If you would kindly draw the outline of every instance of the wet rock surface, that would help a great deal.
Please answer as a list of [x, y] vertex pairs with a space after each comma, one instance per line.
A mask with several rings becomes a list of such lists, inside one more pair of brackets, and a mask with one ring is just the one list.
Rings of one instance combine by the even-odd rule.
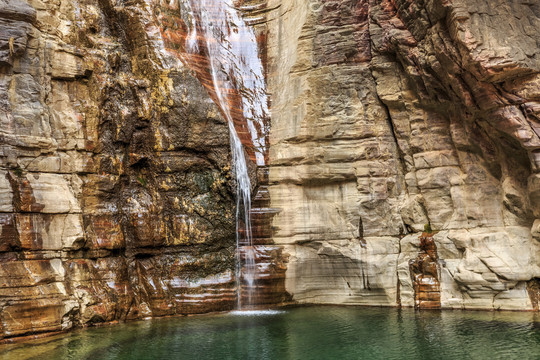
[[233, 182], [231, 178], [228, 128], [217, 108], [192, 72], [162, 50], [161, 39], [152, 32], [152, 13], [141, 3], [97, 1], [10, 1], [0, 2], [0, 290], [0, 338], [7, 338], [65, 330], [78, 326], [157, 316], [189, 314], [232, 309], [237, 301], [234, 271], [235, 234]]

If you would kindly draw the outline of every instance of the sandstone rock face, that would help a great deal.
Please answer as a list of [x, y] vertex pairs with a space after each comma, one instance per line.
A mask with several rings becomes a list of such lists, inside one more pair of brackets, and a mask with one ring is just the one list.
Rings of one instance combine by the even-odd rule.
[[[243, 307], [279, 304], [289, 299], [284, 287], [287, 256], [283, 254], [282, 248], [274, 244], [271, 224], [272, 218], [279, 210], [271, 208], [268, 187], [268, 130], [270, 125], [269, 112], [270, 99], [267, 90], [267, 61], [266, 54], [269, 16], [271, 12], [266, 0], [238, 1], [233, 8], [231, 0], [182, 0], [165, 4], [159, 1], [152, 1], [148, 4], [153, 10], [155, 23], [163, 39], [166, 52], [180, 61], [192, 70], [215, 103], [219, 105], [221, 114], [230, 124], [242, 148], [233, 152], [233, 165], [237, 178], [237, 239], [238, 249], [236, 261], [238, 282], [238, 306]], [[238, 171], [235, 167], [245, 168], [245, 172]], [[251, 206], [246, 208], [244, 202]], [[234, 140], [232, 146], [236, 149]]]
[[[540, 276], [540, 247], [538, 231], [538, 150], [540, 35], [535, 29], [540, 23], [540, 8], [535, 2], [438, 0], [432, 1], [391, 0], [373, 1], [273, 1], [268, 7], [277, 7], [274, 28], [270, 28], [268, 54], [272, 68], [269, 83], [273, 98], [270, 159], [270, 205], [281, 210], [273, 219], [274, 239], [290, 257], [286, 277], [287, 291], [300, 303], [348, 303], [374, 305], [496, 309], [533, 309], [535, 280]], [[432, 224], [435, 253], [430, 258], [419, 239], [425, 224]], [[432, 287], [419, 291], [423, 279]]]
[[234, 270], [235, 233], [233, 183], [231, 178], [228, 127], [199, 81], [176, 59], [163, 50], [163, 43], [152, 24], [153, 15], [143, 2], [127, 3], [112, 1], [35, 1], [9, 0], [0, 2], [0, 290], [0, 339], [65, 330], [78, 326], [156, 316], [199, 313], [233, 308], [236, 302]]
[[[256, 303], [327, 303], [481, 309], [538, 309], [540, 268], [540, 28], [540, 7], [535, 1], [395, 0], [241, 0], [236, 3], [257, 35], [271, 99], [271, 118], [265, 167], [250, 166], [253, 186], [252, 222], [258, 271]], [[182, 47], [186, 37], [177, 2], [105, 0], [0, 0], [0, 317], [0, 338], [59, 331], [101, 322], [232, 309], [236, 304], [234, 179], [231, 174], [228, 127], [204, 76], [208, 58], [186, 60]], [[427, 223], [435, 233], [429, 242], [419, 240]]]

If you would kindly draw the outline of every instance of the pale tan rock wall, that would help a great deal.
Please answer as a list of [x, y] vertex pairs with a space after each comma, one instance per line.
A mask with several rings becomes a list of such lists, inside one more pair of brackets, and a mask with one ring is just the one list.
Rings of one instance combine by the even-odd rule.
[[270, 194], [272, 207], [282, 209], [273, 219], [274, 238], [290, 255], [286, 285], [294, 300], [309, 303], [347, 303], [377, 305], [414, 305], [414, 294], [409, 265], [419, 252], [419, 236], [428, 221], [437, 233], [434, 238], [439, 254], [438, 265], [442, 308], [532, 309], [526, 283], [540, 276], [540, 243], [530, 235], [536, 211], [536, 161], [538, 108], [537, 81], [540, 36], [533, 29], [540, 19], [538, 5], [500, 0], [496, 7], [490, 2], [433, 1], [332, 1], [310, 2], [281, 1], [275, 28], [270, 30], [269, 55], [274, 75], [269, 80], [273, 101], [271, 144]]

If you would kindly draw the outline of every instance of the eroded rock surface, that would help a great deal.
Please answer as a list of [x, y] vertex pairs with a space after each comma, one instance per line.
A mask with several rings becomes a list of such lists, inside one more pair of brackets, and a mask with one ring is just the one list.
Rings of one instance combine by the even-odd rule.
[[276, 76], [270, 77], [273, 105], [270, 160], [270, 195], [273, 207], [282, 209], [274, 218], [275, 239], [291, 257], [287, 272], [287, 289], [298, 302], [413, 306], [416, 301], [413, 280], [420, 268], [408, 265], [423, 253], [419, 238], [425, 224], [432, 224], [438, 259], [430, 264], [433, 283], [440, 282], [440, 304], [443, 308], [530, 309], [536, 306], [527, 292], [534, 293], [534, 279], [540, 275], [537, 192], [539, 99], [540, 35], [535, 29], [540, 23], [540, 7], [533, 1], [424, 1], [398, 0], [366, 1], [327, 0], [314, 2], [270, 1], [279, 6], [276, 29], [269, 36], [269, 58]]
[[[538, 310], [540, 267], [540, 125], [540, 5], [533, 1], [397, 0], [244, 0], [237, 3], [256, 32], [265, 64], [271, 101], [270, 144], [266, 168], [252, 166], [254, 234], [259, 272], [257, 303], [281, 302], [419, 306], [434, 300], [443, 308]], [[64, 330], [93, 323], [230, 309], [236, 305], [234, 181], [231, 176], [228, 127], [204, 80], [204, 62], [185, 67], [181, 53], [186, 34], [175, 2], [108, 0], [104, 1], [0, 0], [0, 303], [0, 338]], [[413, 280], [427, 272], [437, 287], [423, 294]], [[426, 224], [432, 224], [434, 257], [419, 239]], [[414, 261], [430, 256], [427, 268]]]
[[156, 27], [152, 25], [153, 15], [143, 2], [99, 1], [31, 1], [9, 0], [0, 2], [0, 291], [0, 338], [7, 338], [69, 329], [76, 326], [155, 316], [196, 313], [232, 309], [237, 301], [234, 271], [235, 235], [233, 184], [231, 180], [228, 129], [217, 108], [195, 76], [174, 57], [168, 57]]

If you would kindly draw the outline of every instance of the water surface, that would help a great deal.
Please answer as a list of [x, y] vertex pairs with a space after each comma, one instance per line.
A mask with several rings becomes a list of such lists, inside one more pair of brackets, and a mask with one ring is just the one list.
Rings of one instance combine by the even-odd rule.
[[403, 310], [384, 308], [346, 307], [306, 307], [275, 311], [259, 311], [177, 318], [160, 319], [78, 331], [63, 336], [16, 345], [3, 346], [0, 350], [0, 359], [196, 359], [454, 359], [540, 359], [540, 315], [532, 313], [497, 312], [426, 311]]

